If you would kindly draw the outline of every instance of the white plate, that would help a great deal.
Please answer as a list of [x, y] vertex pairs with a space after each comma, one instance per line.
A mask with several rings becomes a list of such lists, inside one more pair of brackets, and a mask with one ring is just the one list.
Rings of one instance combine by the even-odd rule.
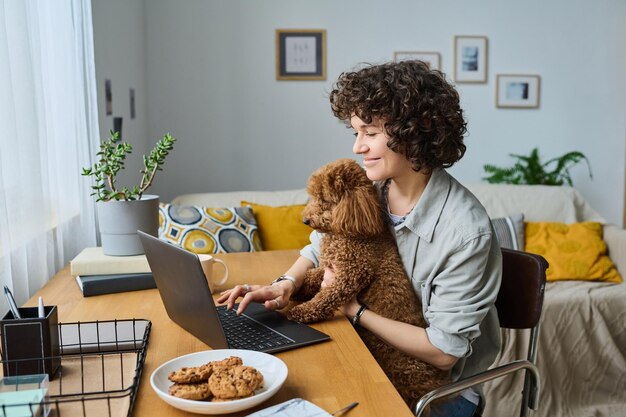
[[[231, 413], [247, 409], [257, 405], [268, 399], [278, 391], [286, 379], [288, 372], [286, 364], [281, 360], [269, 354], [247, 350], [223, 349], [198, 352], [178, 357], [167, 362], [158, 367], [152, 374], [150, 380], [151, 385], [160, 398], [172, 406], [185, 411], [201, 414], [220, 414]], [[198, 401], [178, 398], [168, 394], [168, 389], [172, 384], [167, 377], [171, 371], [175, 371], [183, 367], [199, 366], [208, 362], [225, 359], [230, 356], [239, 356], [245, 365], [254, 367], [264, 375], [264, 386], [251, 397], [230, 401], [220, 402]]]

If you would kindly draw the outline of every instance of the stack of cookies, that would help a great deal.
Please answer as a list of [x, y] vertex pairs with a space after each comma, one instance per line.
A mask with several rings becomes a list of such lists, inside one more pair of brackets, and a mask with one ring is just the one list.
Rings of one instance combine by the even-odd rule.
[[169, 389], [169, 394], [181, 398], [193, 400], [228, 401], [248, 397], [254, 395], [255, 391], [263, 386], [263, 375], [253, 367], [243, 365], [242, 359], [236, 356], [232, 356], [220, 361], [214, 361], [195, 367], [184, 367], [169, 374], [168, 379], [174, 383]]

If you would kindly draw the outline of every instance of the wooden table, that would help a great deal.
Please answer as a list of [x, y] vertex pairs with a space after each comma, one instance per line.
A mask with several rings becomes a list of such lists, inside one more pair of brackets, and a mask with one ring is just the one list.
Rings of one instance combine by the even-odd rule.
[[[348, 320], [338, 314], [333, 320], [313, 325], [317, 329], [330, 335], [331, 341], [275, 354], [288, 365], [289, 374], [285, 383], [278, 393], [265, 403], [253, 409], [231, 415], [244, 416], [256, 410], [297, 397], [307, 399], [331, 413], [356, 400], [360, 405], [349, 413], [348, 417], [367, 416], [395, 416], [400, 417], [413, 415], [352, 327]], [[58, 306], [59, 321], [64, 322], [136, 318], [152, 320], [152, 327], [145, 364], [133, 415], [149, 417], [190, 415], [168, 405], [158, 398], [149, 383], [150, 374], [161, 364], [177, 356], [209, 349], [209, 347], [185, 331], [169, 319], [156, 289], [83, 298], [67, 267], [52, 279], [24, 305], [36, 306], [38, 296], [42, 296], [47, 306], [54, 304]], [[227, 254], [215, 256], [227, 261], [230, 271], [228, 286], [245, 283], [267, 283], [285, 271], [298, 256], [298, 251], [269, 251], [267, 252]]]

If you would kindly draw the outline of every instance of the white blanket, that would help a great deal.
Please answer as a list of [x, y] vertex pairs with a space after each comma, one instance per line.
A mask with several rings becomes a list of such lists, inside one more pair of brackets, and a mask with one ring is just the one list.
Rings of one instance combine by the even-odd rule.
[[[538, 343], [537, 364], [539, 368], [543, 385], [539, 400], [539, 409], [531, 415], [537, 417], [626, 417], [626, 284], [613, 284], [577, 281], [561, 281], [547, 283]], [[485, 385], [487, 400], [484, 417], [518, 416], [523, 382], [523, 371], [514, 378], [503, 378]], [[496, 360], [496, 364], [527, 357], [528, 331], [503, 330], [503, 346], [501, 354]]]

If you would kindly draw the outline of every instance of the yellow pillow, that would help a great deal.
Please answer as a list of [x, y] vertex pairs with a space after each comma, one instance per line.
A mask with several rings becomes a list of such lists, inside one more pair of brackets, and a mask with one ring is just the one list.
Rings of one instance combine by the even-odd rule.
[[622, 279], [614, 264], [607, 255], [607, 247], [602, 237], [602, 224], [597, 222], [586, 222], [569, 224], [542, 222], [527, 222], [525, 229], [525, 251], [542, 255], [548, 262], [547, 281], [566, 280], [593, 280], [620, 283]]
[[300, 205], [280, 206], [276, 207], [257, 204], [245, 201], [241, 201], [241, 206], [250, 206], [257, 221], [258, 230], [262, 246], [264, 250], [296, 249], [300, 249], [309, 243], [309, 236], [313, 229], [303, 223], [302, 214], [305, 205]]

